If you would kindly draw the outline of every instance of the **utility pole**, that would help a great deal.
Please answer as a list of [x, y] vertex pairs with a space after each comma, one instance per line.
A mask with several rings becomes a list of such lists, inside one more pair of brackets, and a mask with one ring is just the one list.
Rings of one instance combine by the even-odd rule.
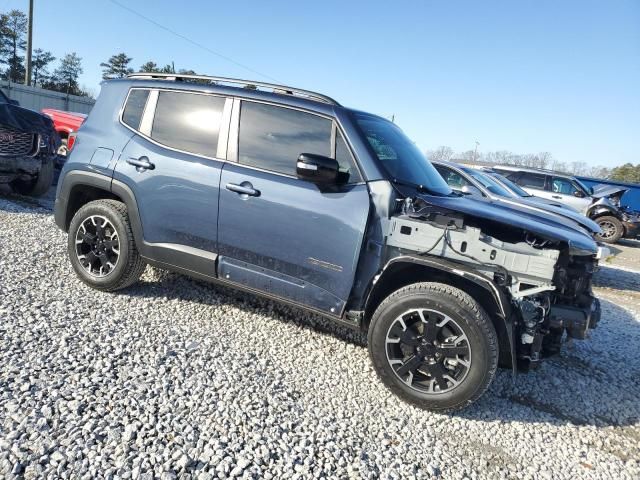
[[32, 42], [33, 26], [33, 0], [29, 0], [28, 25], [26, 53], [26, 63], [25, 82], [24, 80], [25, 85], [31, 85], [32, 67], [32, 50], [33, 46]]

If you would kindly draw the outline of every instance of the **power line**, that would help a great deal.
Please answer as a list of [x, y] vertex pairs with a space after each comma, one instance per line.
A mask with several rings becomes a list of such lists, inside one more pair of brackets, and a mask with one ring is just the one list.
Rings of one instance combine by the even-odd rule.
[[260, 72], [239, 62], [238, 62], [227, 56], [215, 51], [204, 45], [188, 37], [165, 26], [137, 11], [132, 9], [116, 0], [108, 0], [113, 4], [137, 16], [159, 28], [181, 39], [190, 43], [195, 46], [238, 66], [246, 70], [263, 77], [276, 82], [280, 82], [278, 80], [266, 74]]

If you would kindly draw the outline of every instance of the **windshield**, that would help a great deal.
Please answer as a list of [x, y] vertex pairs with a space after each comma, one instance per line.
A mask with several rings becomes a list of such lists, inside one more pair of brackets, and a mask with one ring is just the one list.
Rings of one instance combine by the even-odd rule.
[[505, 186], [510, 190], [517, 195], [521, 197], [531, 197], [532, 195], [527, 192], [516, 183], [503, 176], [499, 174], [493, 173], [489, 173], [489, 175]]
[[355, 118], [357, 123], [379, 161], [389, 176], [395, 181], [421, 185], [434, 194], [449, 195], [453, 192], [425, 156], [405, 134], [394, 124], [383, 119], [363, 114], [355, 113]]
[[496, 195], [504, 197], [513, 198], [517, 196], [505, 188], [496, 181], [488, 176], [477, 170], [469, 168], [462, 168], [463, 171], [471, 176], [477, 181], [483, 185], [488, 191]]
[[6, 96], [2, 90], [0, 90], [0, 103], [9, 103], [9, 99]]

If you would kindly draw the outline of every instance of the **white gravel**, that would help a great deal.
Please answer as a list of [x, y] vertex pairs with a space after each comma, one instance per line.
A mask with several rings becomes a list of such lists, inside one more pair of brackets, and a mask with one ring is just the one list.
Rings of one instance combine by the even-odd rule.
[[317, 317], [239, 293], [148, 268], [140, 284], [115, 295], [91, 290], [76, 279], [65, 255], [65, 235], [57, 230], [50, 211], [28, 203], [0, 198], [0, 478], [39, 478], [297, 478], [320, 477], [387, 478], [597, 478], [636, 479], [640, 477], [640, 273], [626, 272], [623, 292], [610, 268], [602, 276], [603, 320], [588, 342], [576, 342], [559, 357], [548, 361], [538, 371], [512, 381], [510, 371], [501, 371], [487, 394], [470, 409], [452, 416], [428, 413], [402, 403], [379, 383], [370, 365], [362, 336], [336, 327]]

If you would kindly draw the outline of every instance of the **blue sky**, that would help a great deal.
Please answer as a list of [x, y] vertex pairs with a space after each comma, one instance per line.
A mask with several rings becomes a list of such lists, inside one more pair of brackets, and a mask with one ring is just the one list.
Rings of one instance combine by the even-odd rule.
[[[640, 1], [377, 1], [271, 1], [215, 2], [211, 1], [119, 0], [134, 9], [216, 51], [281, 82], [329, 94], [342, 103], [388, 117], [395, 115], [396, 121], [423, 150], [448, 145], [457, 151], [472, 150], [477, 139], [480, 151], [509, 150], [518, 153], [550, 152], [562, 162], [580, 161], [609, 166], [640, 160]], [[98, 93], [101, 74], [99, 63], [121, 50], [134, 58], [132, 65], [137, 68], [148, 59], [215, 75], [261, 79], [258, 75], [198, 48], [142, 20], [106, 0], [36, 0], [34, 46], [52, 51], [57, 57], [74, 50], [82, 57], [85, 71], [80, 82]], [[0, 0], [0, 9], [27, 8], [27, 0]]]

